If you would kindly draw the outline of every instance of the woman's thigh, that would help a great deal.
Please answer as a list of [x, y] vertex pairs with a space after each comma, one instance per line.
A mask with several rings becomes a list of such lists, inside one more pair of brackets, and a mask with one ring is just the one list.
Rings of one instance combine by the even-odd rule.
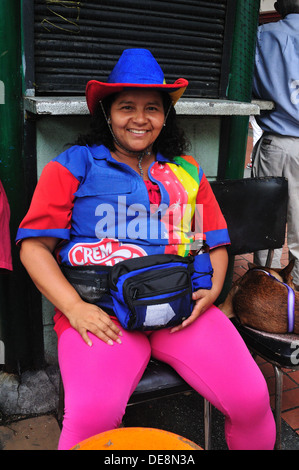
[[108, 345], [93, 335], [90, 335], [93, 343], [91, 347], [86, 344], [76, 330], [69, 328], [62, 333], [58, 346], [59, 363], [65, 392], [65, 410], [61, 443], [65, 448], [69, 448], [76, 443], [93, 435], [118, 426], [121, 421], [131, 394], [136, 387], [145, 369], [150, 357], [150, 347], [148, 339], [144, 334], [138, 332], [130, 333], [123, 331], [122, 344]]
[[232, 416], [235, 412], [239, 413], [245, 403], [259, 403], [261, 392], [267, 402], [267, 387], [263, 376], [239, 334], [228, 318], [216, 307], [212, 306], [192, 324], [184, 329], [175, 333], [171, 333], [167, 330], [161, 330], [153, 333], [150, 338], [153, 356], [168, 363], [197, 391], [206, 398], [227, 416]]

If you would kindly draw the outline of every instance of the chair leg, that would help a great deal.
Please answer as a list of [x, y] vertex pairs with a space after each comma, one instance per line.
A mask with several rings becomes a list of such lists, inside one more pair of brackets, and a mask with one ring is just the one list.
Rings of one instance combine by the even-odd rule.
[[280, 451], [281, 447], [281, 406], [282, 402], [283, 380], [283, 372], [278, 366], [274, 365], [275, 379], [275, 412], [276, 432], [276, 436], [275, 449]]
[[211, 450], [211, 436], [212, 420], [211, 422], [212, 414], [212, 406], [210, 402], [206, 399], [204, 399], [204, 424], [205, 444], [205, 450]]
[[265, 266], [267, 267], [271, 267], [273, 259], [274, 253], [274, 249], [269, 249], [268, 252]]
[[60, 375], [59, 390], [58, 411], [57, 412], [57, 419], [60, 429], [62, 428], [62, 424], [64, 412], [64, 389], [62, 380]]

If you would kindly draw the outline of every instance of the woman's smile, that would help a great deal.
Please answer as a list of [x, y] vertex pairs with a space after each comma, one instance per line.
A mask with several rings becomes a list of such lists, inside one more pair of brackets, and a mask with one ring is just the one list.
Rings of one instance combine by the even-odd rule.
[[133, 133], [136, 134], [142, 135], [146, 133], [148, 131], [144, 130], [130, 129], [128, 129], [128, 131]]

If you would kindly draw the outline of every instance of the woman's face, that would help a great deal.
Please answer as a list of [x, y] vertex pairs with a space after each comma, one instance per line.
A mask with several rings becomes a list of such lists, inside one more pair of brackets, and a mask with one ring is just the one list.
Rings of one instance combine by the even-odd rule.
[[110, 114], [112, 130], [118, 142], [123, 146], [130, 151], [137, 152], [150, 148], [162, 130], [165, 116], [162, 97], [159, 92], [150, 90], [133, 90], [129, 91], [124, 91], [118, 94], [111, 106]]

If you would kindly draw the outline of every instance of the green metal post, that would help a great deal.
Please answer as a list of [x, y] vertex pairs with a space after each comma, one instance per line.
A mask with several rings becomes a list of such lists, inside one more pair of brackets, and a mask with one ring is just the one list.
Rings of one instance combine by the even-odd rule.
[[[231, 59], [230, 70], [230, 77], [228, 91], [228, 99], [236, 101], [250, 102], [252, 95], [252, 83], [256, 38], [260, 5], [260, 0], [236, 0], [237, 4], [235, 21], [234, 36]], [[222, 167], [220, 177], [226, 179], [238, 179], [243, 178], [248, 135], [249, 116], [232, 116], [225, 119], [222, 132], [225, 143], [226, 152], [224, 158], [224, 164], [221, 162]], [[230, 290], [233, 277], [234, 263], [234, 257], [230, 257], [226, 278], [223, 288], [217, 303], [223, 302]]]
[[[255, 49], [258, 20], [260, 5], [260, 0], [238, 0], [237, 5], [233, 46], [231, 62], [229, 87], [228, 90], [228, 98], [237, 101], [250, 102], [252, 95], [252, 81]], [[244, 170], [247, 143], [249, 116], [233, 116], [230, 123], [229, 142], [228, 151], [225, 174], [226, 179], [243, 178]]]
[[0, 5], [0, 82], [5, 93], [0, 105], [0, 177], [7, 195], [11, 211], [11, 221], [10, 226], [12, 242], [13, 272], [10, 278], [0, 294], [5, 296], [5, 308], [0, 313], [4, 333], [5, 353], [5, 365], [8, 371], [18, 371], [34, 367], [38, 367], [41, 362], [41, 350], [40, 346], [42, 341], [38, 332], [38, 320], [33, 318], [31, 306], [31, 289], [28, 277], [20, 263], [18, 250], [15, 246], [14, 240], [18, 226], [26, 211], [26, 191], [24, 179], [23, 160], [23, 122], [22, 99], [21, 13], [21, 0], [1, 0]]

